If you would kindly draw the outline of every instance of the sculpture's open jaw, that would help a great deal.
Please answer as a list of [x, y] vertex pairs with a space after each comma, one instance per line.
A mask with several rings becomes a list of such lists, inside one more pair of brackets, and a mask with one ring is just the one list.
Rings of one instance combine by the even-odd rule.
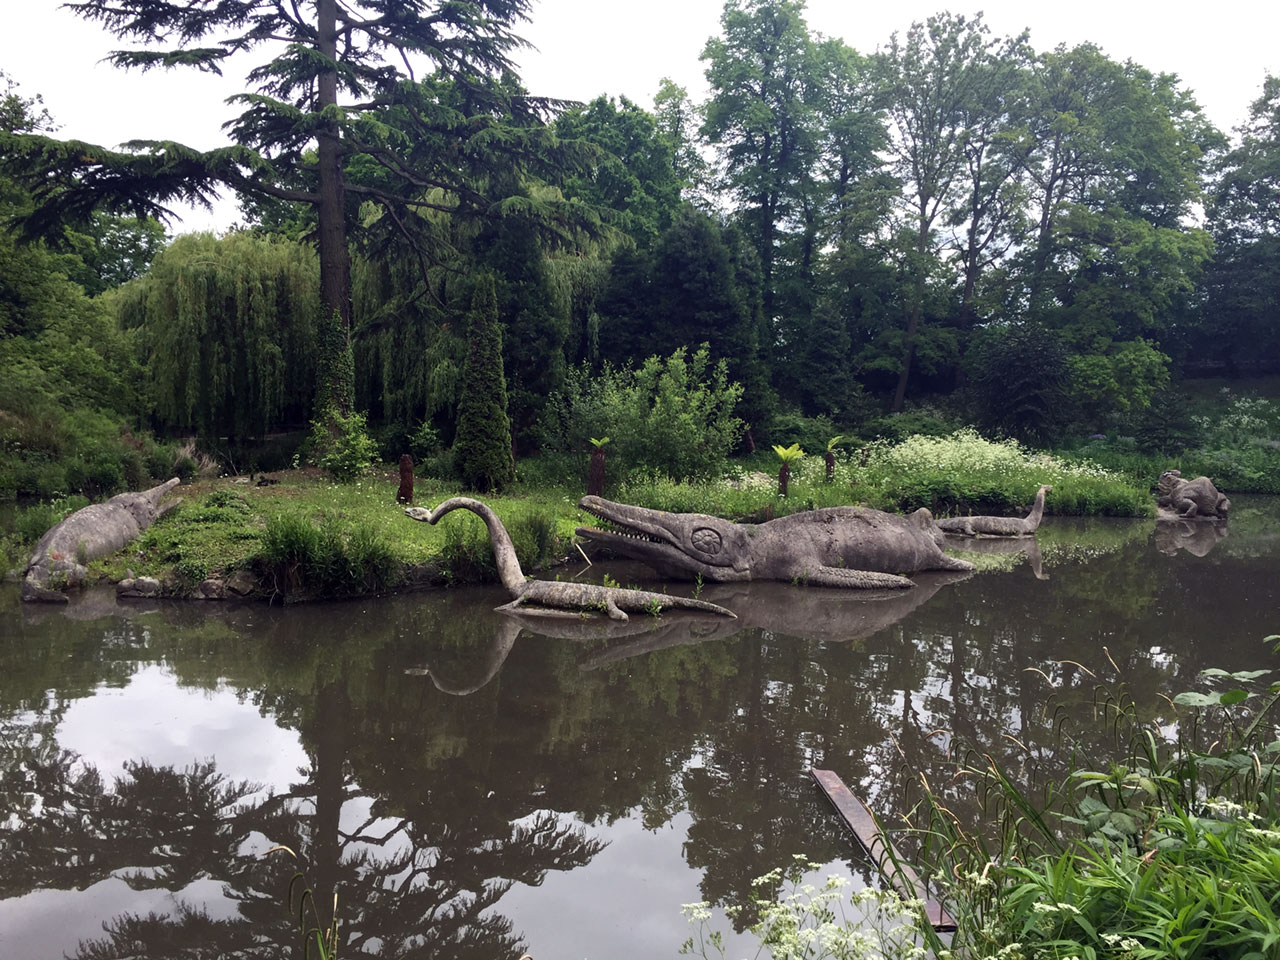
[[[618, 547], [620, 552], [629, 552], [624, 548], [637, 543], [655, 544], [678, 550], [673, 537], [660, 525], [648, 522], [636, 515], [639, 511], [633, 508], [624, 517], [620, 511], [609, 510], [610, 503], [593, 497], [586, 497], [579, 503], [579, 507], [601, 520], [605, 526], [577, 527], [577, 534], [590, 540]], [[618, 541], [630, 541], [620, 545]]]
[[579, 537], [606, 547], [620, 555], [646, 563], [664, 575], [691, 579], [699, 575], [715, 580], [740, 578], [732, 574], [732, 569], [708, 563], [689, 552], [682, 543], [681, 530], [669, 530], [660, 520], [679, 516], [611, 502], [589, 495], [579, 502], [579, 507], [603, 521], [603, 526], [578, 527], [576, 531]]

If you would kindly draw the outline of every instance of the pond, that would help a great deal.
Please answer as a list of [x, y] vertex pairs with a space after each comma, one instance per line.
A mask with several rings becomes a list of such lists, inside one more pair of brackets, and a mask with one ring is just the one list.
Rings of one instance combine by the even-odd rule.
[[[0, 957], [187, 956], [278, 957], [297, 938], [283, 902], [296, 862], [271, 848], [281, 843], [303, 854], [307, 878], [319, 891], [338, 887], [343, 953], [466, 959], [673, 958], [687, 934], [681, 903], [744, 904], [756, 877], [801, 852], [860, 883], [871, 878], [807, 772], [829, 767], [886, 818], [907, 808], [920, 773], [946, 785], [948, 751], [975, 743], [1015, 768], [1063, 765], [1053, 706], [1081, 716], [1085, 750], [1096, 684], [1121, 679], [1141, 709], [1166, 717], [1164, 696], [1192, 687], [1199, 669], [1269, 666], [1262, 637], [1280, 631], [1280, 501], [1239, 497], [1225, 538], [1206, 526], [1178, 534], [1151, 522], [1051, 519], [1015, 553], [981, 556], [978, 575], [922, 575], [912, 592], [863, 594], [785, 584], [705, 587], [702, 596], [736, 610], [740, 620], [635, 617], [627, 624], [514, 620], [491, 611], [506, 598], [497, 588], [463, 588], [351, 603], [286, 607], [116, 601], [111, 593], [89, 593], [68, 608], [22, 607], [11, 584], [0, 598]], [[584, 576], [652, 586], [643, 568], [596, 564]], [[960, 785], [949, 787], [957, 814], [980, 822], [981, 812]]]

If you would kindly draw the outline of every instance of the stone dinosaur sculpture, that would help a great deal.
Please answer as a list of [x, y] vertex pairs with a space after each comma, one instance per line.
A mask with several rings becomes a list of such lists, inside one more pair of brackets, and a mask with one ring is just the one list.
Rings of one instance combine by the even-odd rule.
[[118, 552], [178, 502], [160, 503], [170, 490], [180, 482], [177, 477], [145, 491], [120, 494], [102, 503], [90, 505], [72, 514], [46, 532], [36, 546], [22, 585], [22, 600], [29, 601], [67, 602], [67, 598], [60, 588], [81, 583], [87, 575], [86, 562]]
[[500, 579], [512, 597], [511, 603], [498, 607], [497, 610], [534, 612], [527, 605], [555, 609], [540, 611], [546, 615], [577, 616], [563, 611], [603, 610], [613, 620], [628, 620], [626, 611], [655, 613], [669, 609], [694, 610], [735, 617], [731, 611], [708, 602], [652, 592], [565, 581], [526, 580], [509, 536], [497, 515], [484, 503], [470, 498], [454, 497], [441, 503], [433, 510], [417, 507], [406, 508], [405, 512], [410, 518], [434, 524], [444, 515], [456, 509], [466, 509], [480, 516], [487, 526]]
[[579, 502], [579, 507], [611, 524], [611, 530], [580, 526], [576, 533], [624, 556], [641, 561], [667, 577], [716, 581], [780, 580], [847, 588], [910, 588], [914, 583], [902, 575], [927, 570], [973, 571], [973, 564], [946, 555], [941, 548], [945, 539], [926, 508], [906, 517], [861, 507], [830, 507], [791, 515], [759, 524], [736, 523], [701, 514], [673, 513], [621, 504], [588, 495]]
[[1032, 509], [1026, 518], [986, 516], [969, 516], [945, 518], [936, 521], [938, 527], [945, 532], [969, 537], [990, 536], [1015, 537], [1031, 536], [1037, 531], [1042, 519], [1046, 494], [1053, 489], [1051, 485], [1042, 485], [1037, 492]]
[[1158, 506], [1182, 519], [1227, 519], [1230, 509], [1230, 500], [1218, 491], [1208, 477], [1202, 476], [1190, 481], [1182, 479], [1180, 471], [1175, 469], [1163, 472], [1157, 481]]

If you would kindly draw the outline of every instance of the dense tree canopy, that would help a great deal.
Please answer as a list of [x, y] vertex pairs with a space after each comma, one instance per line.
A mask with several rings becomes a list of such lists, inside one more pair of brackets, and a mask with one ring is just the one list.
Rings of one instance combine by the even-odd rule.
[[[620, 370], [703, 343], [743, 389], [737, 412], [760, 443], [778, 414], [827, 417], [842, 427], [928, 399], [1004, 432], [1041, 437], [1106, 429], [1139, 417], [1170, 378], [1184, 371], [1254, 372], [1280, 368], [1276, 323], [1280, 254], [1274, 199], [1280, 195], [1280, 83], [1270, 78], [1232, 144], [1214, 129], [1179, 78], [1115, 59], [1090, 42], [1037, 51], [1030, 36], [994, 37], [980, 16], [934, 15], [865, 53], [808, 28], [804, 0], [729, 0], [702, 54], [710, 94], [703, 104], [665, 78], [650, 109], [622, 96], [569, 105], [529, 94], [512, 68], [527, 0], [436, 2], [320, 0], [313, 5], [92, 0], [70, 6], [137, 46], [113, 56], [121, 66], [222, 69], [231, 53], [259, 51], [230, 130], [236, 146], [200, 153], [172, 143], [134, 143], [121, 153], [54, 139], [37, 101], [6, 100], [1, 125], [7, 210], [54, 246], [13, 247], [6, 282], [13, 290], [57, 271], [94, 296], [145, 271], [161, 239], [156, 219], [175, 198], [203, 198], [228, 185], [248, 200], [245, 235], [176, 241], [143, 277], [104, 297], [126, 330], [102, 343], [137, 342], [159, 425], [251, 436], [303, 418], [317, 364], [306, 336], [322, 312], [338, 312], [353, 347], [354, 397], [390, 450], [424, 428], [448, 445], [456, 432], [478, 276], [492, 283], [510, 425], [518, 454], [535, 453], [545, 440], [544, 413], [572, 370]], [[6, 334], [38, 339], [51, 316], [16, 292], [0, 302]], [[1004, 410], [997, 394], [1038, 365], [1046, 390]], [[112, 380], [120, 397], [139, 382], [135, 371]]]

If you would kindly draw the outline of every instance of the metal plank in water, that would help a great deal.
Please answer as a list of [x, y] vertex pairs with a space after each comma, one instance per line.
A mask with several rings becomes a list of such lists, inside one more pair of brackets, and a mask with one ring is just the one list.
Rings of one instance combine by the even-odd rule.
[[811, 775], [839, 815], [880, 870], [904, 897], [924, 900], [927, 918], [936, 930], [944, 932], [956, 930], [956, 923], [936, 899], [929, 898], [925, 886], [914, 869], [905, 862], [890, 840], [880, 829], [865, 802], [855, 796], [834, 771], [812, 768]]

